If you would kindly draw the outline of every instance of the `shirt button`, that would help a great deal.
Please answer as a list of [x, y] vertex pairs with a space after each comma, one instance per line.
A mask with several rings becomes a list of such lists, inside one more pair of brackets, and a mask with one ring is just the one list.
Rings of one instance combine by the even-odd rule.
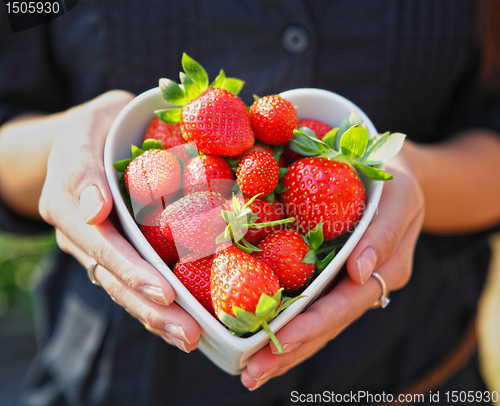
[[282, 39], [282, 44], [285, 50], [290, 53], [295, 54], [300, 54], [305, 52], [309, 46], [310, 42], [309, 35], [304, 27], [298, 26], [290, 26], [283, 32]]

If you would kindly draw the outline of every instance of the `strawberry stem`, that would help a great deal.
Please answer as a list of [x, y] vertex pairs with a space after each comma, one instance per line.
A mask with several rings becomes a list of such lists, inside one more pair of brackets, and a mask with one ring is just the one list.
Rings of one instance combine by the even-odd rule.
[[281, 345], [278, 340], [274, 334], [271, 330], [269, 326], [266, 321], [263, 321], [262, 323], [262, 327], [266, 332], [270, 338], [272, 342], [273, 342], [277, 349], [280, 354], [283, 353], [283, 350]]

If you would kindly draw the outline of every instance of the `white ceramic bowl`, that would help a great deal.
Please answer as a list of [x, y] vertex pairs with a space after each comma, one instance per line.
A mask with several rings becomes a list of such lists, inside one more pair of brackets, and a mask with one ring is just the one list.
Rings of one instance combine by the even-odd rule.
[[[154, 88], [139, 95], [122, 110], [111, 127], [105, 147], [104, 161], [106, 174], [120, 221], [129, 240], [139, 253], [159, 271], [169, 282], [177, 293], [176, 302], [195, 318], [202, 330], [199, 348], [208, 358], [223, 370], [230, 374], [239, 375], [250, 357], [269, 342], [269, 336], [262, 330], [248, 338], [241, 338], [232, 334], [201, 305], [188, 291], [159, 257], [146, 240], [127, 208], [121, 196], [116, 173], [112, 163], [130, 157], [130, 145], [141, 145], [146, 128], [156, 109], [166, 108], [170, 106], [162, 97], [158, 88]], [[368, 200], [364, 215], [343, 247], [328, 266], [303, 293], [305, 297], [294, 303], [270, 323], [270, 327], [275, 333], [295, 316], [304, 310], [323, 290], [334, 278], [361, 237], [375, 212], [382, 192], [383, 182], [366, 181]], [[311, 118], [321, 120], [336, 128], [343, 118], [353, 110], [357, 111], [364, 121], [371, 137], [377, 134], [375, 127], [365, 113], [350, 101], [334, 93], [318, 89], [305, 88], [286, 91], [281, 95], [296, 107], [300, 118]]]

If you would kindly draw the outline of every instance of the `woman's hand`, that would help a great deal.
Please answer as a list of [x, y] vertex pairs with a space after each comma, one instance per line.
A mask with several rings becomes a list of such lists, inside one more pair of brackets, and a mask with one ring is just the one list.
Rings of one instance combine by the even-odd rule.
[[53, 142], [48, 161], [47, 173], [39, 204], [39, 210], [43, 219], [55, 227], [58, 244], [62, 250], [74, 256], [87, 269], [94, 258], [98, 264], [94, 273], [95, 279], [108, 293], [114, 301], [123, 307], [143, 324], [145, 328], [186, 352], [196, 349], [201, 329], [191, 316], [174, 303], [175, 292], [165, 278], [152, 266], [140, 257], [136, 251], [116, 229], [108, 218], [112, 208], [112, 198], [104, 172], [103, 159], [105, 141], [113, 120], [125, 105], [134, 97], [130, 93], [119, 91], [111, 91], [85, 104], [67, 111], [64, 118], [66, 125]]
[[251, 357], [248, 364], [241, 377], [242, 384], [253, 391], [272, 378], [281, 375], [315, 354], [345, 328], [371, 308], [381, 295], [381, 283], [374, 277], [370, 277], [375, 270], [384, 279], [389, 291], [402, 288], [409, 280], [411, 275], [414, 249], [424, 218], [424, 197], [418, 182], [405, 161], [404, 148], [400, 155], [386, 165], [386, 169], [395, 178], [385, 183], [380, 203], [377, 212], [360, 241], [348, 259], [346, 264], [349, 277], [344, 279], [332, 290], [313, 303], [304, 313], [298, 315], [280, 330], [276, 335], [284, 350], [282, 354], [277, 353], [274, 344], [270, 344]]

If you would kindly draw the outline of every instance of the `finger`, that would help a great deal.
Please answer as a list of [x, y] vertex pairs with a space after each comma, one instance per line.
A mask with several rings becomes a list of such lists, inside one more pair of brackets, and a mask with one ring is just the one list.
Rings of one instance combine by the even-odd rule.
[[[168, 305], [174, 301], [176, 294], [172, 287], [159, 271], [141, 257], [130, 244], [113, 226], [108, 219], [97, 226], [84, 225], [77, 229], [71, 230], [72, 234], [68, 234], [64, 229], [56, 229], [56, 236], [59, 247], [64, 251], [76, 257], [84, 267], [89, 267], [90, 258], [94, 259], [102, 266], [114, 274], [132, 289], [160, 305]], [[78, 244], [72, 239], [77, 238]], [[72, 238], [67, 237], [72, 235]]]
[[58, 139], [64, 152], [63, 157], [64, 171], [66, 177], [65, 182], [70, 193], [78, 204], [79, 210], [83, 221], [89, 224], [98, 224], [107, 218], [112, 207], [112, 197], [106, 180], [103, 161], [104, 147], [107, 135], [114, 120], [123, 107], [132, 100], [133, 95], [127, 92], [119, 91], [111, 91], [87, 103], [83, 107], [85, 114], [79, 110], [78, 114], [74, 114], [74, 125], [80, 128], [81, 136], [76, 141], [68, 136]]
[[124, 308], [132, 316], [137, 319], [149, 330], [167, 338], [175, 344], [182, 350], [188, 352], [196, 348], [198, 342], [200, 337], [200, 328], [197, 322], [186, 312], [181, 307], [174, 303], [167, 307], [159, 305], [146, 299], [143, 296], [132, 290], [124, 283], [103, 267], [97, 266], [94, 272], [95, 278], [99, 283], [107, 292], [114, 301]]
[[[116, 303], [125, 308], [126, 311], [143, 323], [146, 329], [159, 336], [169, 341], [185, 352], [189, 352], [196, 348], [199, 340], [200, 329], [197, 323], [183, 310], [178, 305], [174, 304], [167, 307], [158, 305], [155, 301], [145, 297], [132, 290], [125, 284], [114, 276], [104, 268], [98, 265], [94, 270], [94, 277], [99, 286], [102, 286]], [[71, 251], [71, 253], [83, 266], [87, 268], [91, 262], [91, 258], [82, 250], [71, 242], [60, 230], [56, 230], [58, 244], [63, 246], [65, 250]]]
[[421, 215], [424, 206], [422, 196], [419, 192], [420, 188], [412, 174], [404, 167], [399, 166], [387, 169], [395, 178], [384, 184], [384, 190], [376, 213], [359, 242], [347, 260], [346, 264], [349, 275], [353, 281], [361, 284], [367, 281], [374, 269], [392, 255], [405, 234], [408, 227], [416, 217]]

